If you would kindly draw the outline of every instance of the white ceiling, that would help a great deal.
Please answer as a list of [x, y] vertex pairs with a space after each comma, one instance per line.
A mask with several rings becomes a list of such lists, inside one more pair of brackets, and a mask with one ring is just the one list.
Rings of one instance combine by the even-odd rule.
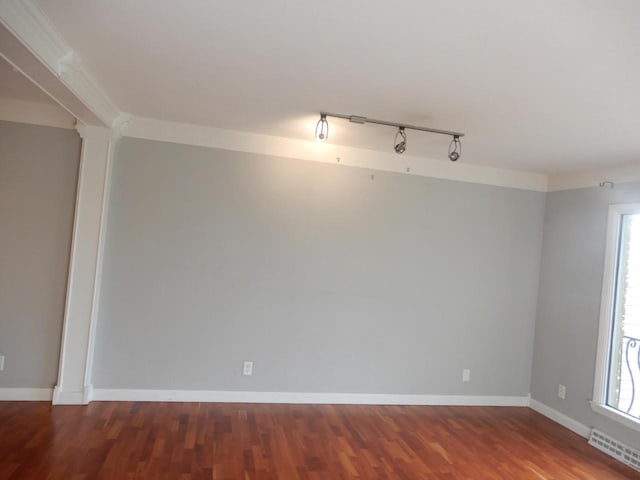
[[0, 98], [5, 98], [37, 103], [52, 104], [56, 104], [50, 97], [36, 86], [19, 72], [12, 67], [7, 61], [0, 57]]
[[[462, 162], [543, 173], [555, 173], [640, 160], [640, 3], [636, 0], [402, 0], [246, 0], [224, 1], [184, 0], [177, 2], [150, 0], [36, 0], [40, 6], [122, 111], [145, 117], [296, 138], [311, 138], [318, 111], [326, 110], [466, 132]], [[395, 131], [391, 128], [332, 120], [330, 142], [390, 152]], [[449, 138], [410, 131], [407, 154], [445, 159]]]

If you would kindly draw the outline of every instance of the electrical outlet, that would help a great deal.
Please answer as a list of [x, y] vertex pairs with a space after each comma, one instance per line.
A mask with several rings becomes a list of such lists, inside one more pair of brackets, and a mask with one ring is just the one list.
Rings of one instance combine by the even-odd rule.
[[243, 366], [243, 375], [247, 376], [251, 376], [253, 372], [253, 362], [251, 361], [244, 361]]
[[566, 386], [559, 384], [558, 387], [558, 397], [564, 400], [566, 395]]
[[470, 380], [471, 373], [470, 369], [463, 369], [462, 376], [462, 381], [465, 382], [469, 382]]
[[0, 355], [0, 371], [3, 371], [4, 369], [4, 356], [2, 355]]

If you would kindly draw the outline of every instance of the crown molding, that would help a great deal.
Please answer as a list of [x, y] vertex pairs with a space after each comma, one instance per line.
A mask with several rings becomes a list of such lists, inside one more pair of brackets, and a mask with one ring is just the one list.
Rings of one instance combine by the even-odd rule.
[[73, 129], [75, 125], [75, 120], [73, 116], [57, 105], [37, 103], [5, 98], [0, 98], [0, 120], [12, 122], [68, 129]]
[[573, 172], [551, 175], [549, 177], [549, 186], [548, 191], [555, 191], [576, 189], [592, 187], [597, 187], [602, 182], [623, 183], [640, 181], [640, 162], [621, 164], [608, 167], [597, 168]]
[[70, 51], [59, 59], [57, 70], [60, 80], [92, 111], [103, 121], [106, 126], [112, 127], [117, 120], [122, 114], [118, 108], [85, 69], [80, 59], [74, 52]]
[[61, 82], [60, 78], [35, 56], [31, 53], [25, 45], [6, 28], [4, 24], [0, 23], [0, 57], [4, 58], [13, 68], [38, 87], [63, 109], [80, 122], [95, 125], [105, 125], [66, 85]]
[[0, 23], [35, 57], [67, 87], [105, 126], [110, 127], [121, 114], [118, 108], [84, 67], [80, 59], [62, 37], [37, 5], [31, 0], [3, 0], [0, 4]]
[[39, 60], [50, 67], [52, 71], [56, 70], [59, 59], [63, 57], [71, 50], [38, 7], [31, 0], [3, 0], [0, 4], [0, 20], [14, 35], [20, 39]]
[[132, 117], [129, 124], [123, 131], [123, 136], [128, 137], [223, 149], [258, 154], [335, 164], [428, 177], [512, 188], [545, 192], [547, 188], [547, 176], [538, 174], [473, 165], [460, 162], [456, 163], [408, 155], [397, 156], [397, 154], [297, 139], [264, 135], [137, 117]]

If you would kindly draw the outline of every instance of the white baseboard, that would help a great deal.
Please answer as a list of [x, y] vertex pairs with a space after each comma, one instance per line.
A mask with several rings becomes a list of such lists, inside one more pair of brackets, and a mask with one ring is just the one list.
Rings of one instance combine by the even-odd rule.
[[112, 401], [212, 402], [237, 403], [279, 403], [304, 404], [411, 405], [456, 406], [529, 406], [529, 396], [487, 396], [441, 395], [383, 394], [323, 393], [281, 392], [219, 391], [183, 390], [119, 389], [94, 389], [91, 385], [87, 385], [84, 391], [73, 392], [63, 391], [58, 388], [52, 389], [24, 388], [0, 388], [0, 400], [23, 401], [49, 401], [61, 405], [68, 404], [83, 405], [93, 400]]
[[530, 408], [570, 430], [585, 438], [589, 438], [591, 430], [591, 428], [544, 404], [531, 398], [530, 404]]
[[57, 386], [53, 389], [52, 403], [55, 405], [87, 405], [93, 398], [93, 389], [92, 385], [86, 385], [82, 391], [71, 391], [63, 390]]
[[0, 401], [52, 401], [53, 389], [49, 388], [0, 388]]
[[92, 391], [92, 400], [115, 401], [211, 402], [246, 403], [332, 404], [411, 405], [489, 406], [529, 406], [529, 396], [479, 396], [451, 395], [415, 395], [331, 393], [271, 392], [232, 391], [169, 390], [125, 389], [103, 389], [97, 388]]

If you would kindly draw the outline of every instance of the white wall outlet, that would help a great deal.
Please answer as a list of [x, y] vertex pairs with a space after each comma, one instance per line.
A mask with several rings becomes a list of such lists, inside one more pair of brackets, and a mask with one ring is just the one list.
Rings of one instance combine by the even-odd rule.
[[559, 384], [558, 387], [558, 397], [564, 400], [566, 395], [566, 386], [561, 384]]
[[251, 376], [253, 373], [253, 362], [251, 361], [244, 361], [243, 366], [243, 375], [247, 376]]
[[470, 382], [471, 373], [470, 369], [463, 369], [462, 374], [462, 381], [465, 382]]
[[2, 355], [0, 355], [0, 371], [3, 371], [4, 369], [4, 356]]

